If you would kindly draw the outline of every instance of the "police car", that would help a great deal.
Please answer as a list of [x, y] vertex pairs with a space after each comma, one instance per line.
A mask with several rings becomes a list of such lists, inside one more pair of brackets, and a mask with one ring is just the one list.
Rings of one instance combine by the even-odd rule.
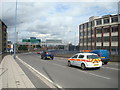
[[70, 58], [68, 60], [68, 66], [72, 66], [72, 65], [81, 67], [81, 69], [85, 70], [87, 68], [98, 68], [98, 69], [102, 66], [102, 62], [100, 58], [99, 58], [97, 54], [93, 53], [79, 53], [77, 54], [76, 54]]

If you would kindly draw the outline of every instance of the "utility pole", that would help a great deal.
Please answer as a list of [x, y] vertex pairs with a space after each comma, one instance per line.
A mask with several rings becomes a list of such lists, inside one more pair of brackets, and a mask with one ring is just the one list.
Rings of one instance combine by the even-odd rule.
[[76, 49], [76, 36], [77, 38], [76, 33], [77, 32], [71, 31], [68, 32], [73, 32], [74, 34], [74, 52]]
[[118, 31], [119, 29], [118, 34], [119, 35], [118, 38], [119, 36], [118, 43], [119, 41], [118, 46], [118, 55], [120, 55], [120, 14], [119, 16], [120, 12], [120, 0], [118, 3]]
[[16, 0], [16, 4], [15, 11], [15, 26], [14, 39], [14, 60], [16, 57], [16, 33], [17, 35], [16, 30], [17, 18], [17, 0]]

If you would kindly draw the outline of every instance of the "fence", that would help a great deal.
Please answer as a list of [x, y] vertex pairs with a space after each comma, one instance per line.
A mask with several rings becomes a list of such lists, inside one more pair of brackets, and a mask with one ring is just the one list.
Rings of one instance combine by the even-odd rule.
[[[59, 50], [55, 50], [57, 51], [53, 51], [54, 55], [57, 57], [62, 57], [69, 58], [75, 54], [80, 52], [78, 51], [69, 51]], [[113, 62], [120, 62], [120, 56], [116, 55], [110, 55], [110, 61]]]

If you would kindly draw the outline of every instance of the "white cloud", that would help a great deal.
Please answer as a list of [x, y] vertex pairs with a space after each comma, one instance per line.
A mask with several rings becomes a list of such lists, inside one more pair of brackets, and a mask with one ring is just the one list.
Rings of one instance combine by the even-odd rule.
[[[75, 42], [75, 35], [76, 37], [76, 41], [78, 44], [78, 25], [87, 21], [88, 21], [89, 17], [92, 16], [100, 16], [108, 14], [116, 14], [117, 12], [117, 3], [115, 2], [101, 2], [94, 2], [94, 0], [91, 2], [48, 2], [50, 3], [46, 2], [18, 2], [17, 14], [17, 30], [19, 33], [19, 37], [20, 41], [22, 38], [28, 38], [32, 36], [43, 39], [48, 38], [53, 38], [57, 39], [57, 38], [61, 39], [65, 42]], [[2, 3], [2, 20], [7, 24], [8, 28], [8, 38], [13, 41], [14, 36], [13, 38], [14, 27], [15, 9], [15, 2], [6, 2]], [[75, 34], [76, 32], [76, 36]], [[73, 32], [70, 32], [71, 31]]]

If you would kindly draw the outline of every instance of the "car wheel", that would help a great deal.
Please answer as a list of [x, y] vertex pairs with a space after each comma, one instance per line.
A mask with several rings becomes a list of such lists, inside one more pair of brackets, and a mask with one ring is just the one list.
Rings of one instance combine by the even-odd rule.
[[104, 62], [104, 64], [107, 64], [109, 62]]
[[71, 67], [72, 66], [70, 61], [68, 61], [68, 66]]
[[55, 58], [52, 57], [51, 59], [53, 60]]
[[82, 62], [81, 67], [81, 69], [84, 70], [86, 69], [85, 63], [84, 65]]

